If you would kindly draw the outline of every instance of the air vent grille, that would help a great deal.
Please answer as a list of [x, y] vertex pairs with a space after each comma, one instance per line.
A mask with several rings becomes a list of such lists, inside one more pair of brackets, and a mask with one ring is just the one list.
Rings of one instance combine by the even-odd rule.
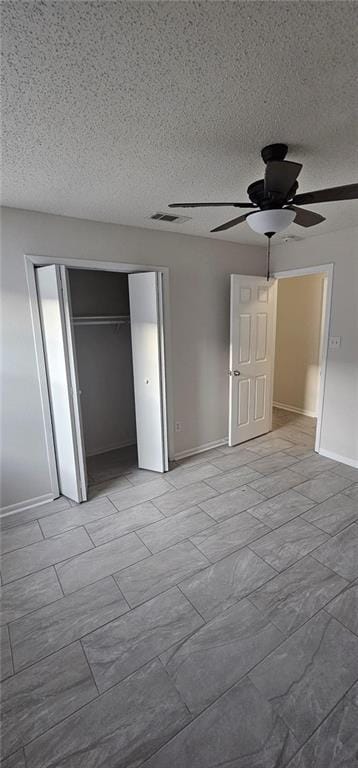
[[190, 220], [191, 217], [182, 216], [169, 213], [161, 212], [157, 212], [148, 217], [152, 220], [157, 221], [162, 221], [168, 223], [182, 223], [186, 221]]
[[156, 213], [151, 216], [151, 219], [156, 220], [161, 220], [165, 221], [170, 222], [176, 221], [179, 217], [174, 215], [168, 214], [167, 214]]

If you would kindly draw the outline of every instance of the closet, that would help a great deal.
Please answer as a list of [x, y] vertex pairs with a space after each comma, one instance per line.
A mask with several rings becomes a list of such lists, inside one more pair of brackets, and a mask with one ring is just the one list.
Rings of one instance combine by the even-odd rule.
[[36, 268], [37, 295], [43, 347], [42, 351], [45, 368], [52, 425], [52, 430], [46, 440], [53, 440], [59, 492], [77, 502], [86, 501], [88, 484], [95, 484], [131, 471], [135, 467], [160, 472], [168, 471], [168, 455], [163, 293], [163, 274], [158, 271], [127, 272], [67, 267], [63, 265], [51, 264]]
[[68, 269], [72, 315], [73, 331], [80, 397], [84, 443], [89, 485], [120, 473], [124, 464], [137, 467], [135, 409], [128, 282], [128, 274], [94, 270]]

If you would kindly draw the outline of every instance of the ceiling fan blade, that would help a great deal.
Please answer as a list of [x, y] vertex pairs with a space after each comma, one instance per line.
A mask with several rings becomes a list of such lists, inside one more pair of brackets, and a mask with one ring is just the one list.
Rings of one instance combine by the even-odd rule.
[[257, 206], [251, 203], [229, 202], [205, 202], [201, 203], [177, 203], [169, 204], [168, 207], [171, 208], [179, 207], [184, 208], [207, 207], [226, 207], [249, 208], [256, 208]]
[[225, 223], [211, 230], [211, 232], [217, 232], [226, 230], [239, 224], [245, 221], [246, 219], [250, 214], [245, 214], [233, 219], [228, 221]]
[[265, 197], [279, 197], [283, 199], [286, 199], [296, 180], [302, 168], [302, 164], [286, 161], [271, 161], [266, 164], [264, 188]]
[[307, 228], [314, 226], [326, 220], [323, 216], [315, 212], [304, 209], [298, 208], [293, 205], [288, 206], [289, 210], [293, 210], [296, 214], [295, 216], [294, 223], [300, 226]]
[[339, 201], [351, 199], [358, 199], [358, 184], [346, 185], [295, 195], [292, 202], [295, 204], [300, 205]]

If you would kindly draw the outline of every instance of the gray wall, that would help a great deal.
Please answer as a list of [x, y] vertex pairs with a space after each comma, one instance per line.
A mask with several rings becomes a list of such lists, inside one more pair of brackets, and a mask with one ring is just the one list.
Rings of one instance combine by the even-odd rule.
[[227, 434], [228, 404], [229, 316], [229, 273], [263, 274], [265, 263], [264, 248], [176, 234], [101, 223], [5, 208], [2, 213], [1, 248], [2, 252], [3, 360], [4, 377], [2, 506], [24, 503], [50, 492], [50, 485], [34, 345], [24, 264], [24, 253], [62, 258], [87, 259], [165, 266], [170, 269], [170, 314], [174, 411], [174, 420], [182, 422], [182, 431], [175, 433], [175, 449], [176, 453], [224, 438]]
[[[86, 454], [90, 455], [136, 443], [136, 435], [130, 324], [124, 325], [75, 325], [74, 330], [81, 397], [81, 406]], [[72, 310], [73, 315], [129, 315], [128, 276], [121, 273], [69, 269]]]
[[315, 236], [305, 240], [280, 245], [273, 248], [272, 270], [283, 270], [330, 263], [334, 263], [334, 272], [330, 335], [342, 337], [341, 349], [328, 351], [328, 356], [322, 426], [321, 451], [351, 463], [358, 467], [358, 260], [357, 256], [358, 228], [352, 228], [325, 235]]

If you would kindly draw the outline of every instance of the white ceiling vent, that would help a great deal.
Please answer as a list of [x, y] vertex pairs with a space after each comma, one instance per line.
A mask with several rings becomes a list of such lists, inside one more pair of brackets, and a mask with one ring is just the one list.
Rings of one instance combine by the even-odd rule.
[[162, 221], [168, 223], [182, 223], [186, 221], [190, 220], [191, 217], [181, 216], [176, 214], [168, 213], [159, 212], [152, 214], [149, 218], [156, 221]]

